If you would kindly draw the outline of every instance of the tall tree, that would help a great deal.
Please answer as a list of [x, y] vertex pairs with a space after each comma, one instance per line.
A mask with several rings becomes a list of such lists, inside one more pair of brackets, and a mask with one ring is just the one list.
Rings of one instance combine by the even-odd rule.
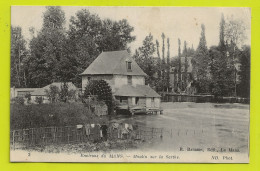
[[170, 84], [170, 40], [171, 39], [167, 38], [167, 62], [166, 67], [167, 65], [166, 70], [167, 68], [166, 77], [166, 84], [167, 90], [169, 90]]
[[165, 35], [163, 32], [161, 36], [162, 38], [162, 63], [161, 67], [162, 71], [162, 80], [163, 86], [162, 87], [164, 92], [165, 90], [165, 85], [166, 87], [165, 82], [165, 76], [166, 78], [165, 73], [166, 68], [164, 67], [166, 67], [165, 62]]
[[25, 87], [27, 86], [26, 75], [25, 77], [26, 73], [25, 63], [27, 56], [26, 42], [22, 34], [22, 30], [21, 27], [11, 27], [11, 87], [15, 86], [16, 87]]
[[231, 40], [236, 46], [241, 47], [246, 39], [247, 39], [246, 32], [247, 27], [246, 26], [242, 19], [236, 18], [234, 18], [233, 14], [232, 16], [227, 18], [227, 22], [223, 23], [225, 24], [225, 30], [224, 34], [226, 39], [230, 44]]
[[181, 49], [180, 45], [181, 47], [181, 42], [179, 38], [178, 41], [178, 87], [181, 91], [182, 89], [182, 82], [181, 77], [182, 73], [180, 72], [182, 72], [181, 67], [182, 66], [181, 63]]
[[117, 50], [128, 49], [128, 44], [135, 40], [135, 36], [130, 35], [134, 29], [125, 19], [118, 21], [113, 21], [109, 19], [102, 20], [97, 14], [92, 14], [87, 10], [83, 9], [76, 13], [76, 17], [72, 17], [70, 20], [70, 27], [68, 33], [68, 42], [66, 47], [69, 58], [73, 60], [72, 62], [75, 67], [73, 71], [74, 77], [74, 82], [80, 84], [81, 80], [80, 74], [85, 70], [102, 51], [110, 51]]
[[61, 75], [63, 71], [61, 71], [59, 63], [63, 61], [64, 55], [64, 51], [63, 51], [65, 39], [66, 39], [64, 26], [65, 22], [65, 13], [61, 9], [61, 7], [53, 6], [49, 6], [51, 7], [46, 7], [46, 11], [44, 12], [43, 19], [43, 26], [38, 35], [31, 40], [30, 45], [30, 57], [29, 61], [30, 63], [29, 72], [30, 86], [35, 87], [41, 87], [46, 85], [54, 81], [59, 81], [63, 78]]
[[233, 66], [233, 62], [232, 57], [230, 59], [230, 54], [228, 53], [229, 49], [229, 48], [225, 35], [225, 22], [223, 14], [221, 17], [219, 35], [219, 45], [216, 47], [211, 47], [209, 53], [210, 58], [211, 62], [210, 63], [211, 83], [211, 93], [217, 96], [225, 96], [232, 95], [232, 91], [234, 88]]
[[240, 56], [239, 60], [241, 65], [240, 66], [240, 71], [238, 73], [240, 82], [238, 86], [238, 95], [243, 97], [248, 98], [250, 97], [250, 64], [251, 48], [248, 46], [243, 46], [239, 56]]
[[195, 72], [198, 83], [198, 92], [201, 93], [209, 93], [209, 81], [210, 77], [209, 66], [209, 61], [210, 63], [209, 57], [206, 40], [205, 33], [205, 26], [203, 23], [201, 26], [201, 34], [199, 43], [194, 59], [195, 63], [194, 61]]
[[135, 58], [138, 64], [148, 76], [146, 80], [146, 83], [152, 85], [154, 85], [153, 79], [154, 81], [154, 75], [156, 72], [156, 64], [154, 58], [153, 60], [153, 55], [155, 51], [155, 45], [153, 42], [153, 37], [150, 32], [150, 34], [148, 36], [147, 35], [143, 41], [143, 45], [138, 49], [139, 53], [135, 53], [140, 55], [138, 57], [136, 54]]
[[245, 33], [246, 29], [245, 25], [243, 21], [239, 19], [236, 19], [232, 16], [227, 18], [227, 22], [225, 24], [225, 37], [227, 42], [227, 46], [228, 46], [227, 50], [229, 54], [229, 64], [231, 68], [232, 66], [232, 75], [234, 86], [233, 95], [236, 96], [237, 94], [237, 73], [236, 64], [239, 63], [238, 55], [240, 50], [238, 49], [243, 45], [243, 41], [247, 38]]
[[188, 80], [188, 66], [187, 51], [187, 44], [185, 40], [184, 43], [184, 51], [183, 49], [184, 53], [185, 60], [184, 67], [184, 76], [183, 74], [184, 80], [184, 88], [188, 87], [187, 86]]
[[225, 21], [223, 13], [222, 12], [220, 24], [219, 29], [220, 27], [219, 40], [219, 46], [220, 48], [224, 48], [225, 46]]
[[158, 79], [161, 80], [161, 75], [162, 71], [161, 73], [161, 67], [162, 63], [160, 55], [160, 51], [159, 46], [160, 48], [159, 42], [160, 41], [156, 40], [156, 48], [158, 60], [157, 61], [157, 66], [158, 72], [157, 70]]
[[230, 76], [232, 72], [227, 66], [228, 66], [228, 61], [226, 55], [222, 52], [220, 47], [212, 46], [209, 51], [209, 55], [211, 60], [210, 66], [211, 76], [212, 77], [211, 80], [212, 84], [211, 89], [212, 94], [216, 96], [226, 96], [231, 95], [230, 93], [232, 82], [232, 77], [230, 77]]

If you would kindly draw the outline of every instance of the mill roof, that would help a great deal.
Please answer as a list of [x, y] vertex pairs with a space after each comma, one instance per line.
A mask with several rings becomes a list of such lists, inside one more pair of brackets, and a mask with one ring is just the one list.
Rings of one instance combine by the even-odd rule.
[[[146, 76], [146, 75], [131, 56], [126, 50], [121, 50], [123, 51], [114, 51], [102, 52], [90, 65], [81, 75], [103, 75], [107, 74], [120, 75], [135, 75]], [[132, 67], [131, 71], [127, 70], [126, 61], [130, 61], [132, 65]]]
[[162, 97], [159, 94], [150, 87], [146, 85], [138, 85], [134, 86], [130, 85], [125, 85], [123, 86], [119, 89], [116, 91], [114, 95], [117, 96], [126, 96], [130, 97], [128, 96], [137, 97]]

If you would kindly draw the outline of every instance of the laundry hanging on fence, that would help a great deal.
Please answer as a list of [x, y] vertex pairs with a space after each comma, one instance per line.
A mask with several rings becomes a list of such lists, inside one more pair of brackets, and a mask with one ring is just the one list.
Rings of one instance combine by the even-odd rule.
[[90, 135], [90, 131], [91, 125], [89, 124], [85, 124], [85, 128], [86, 134], [88, 137]]
[[112, 123], [112, 128], [114, 129], [118, 129], [119, 125], [119, 123]]
[[129, 123], [128, 130], [133, 131], [133, 126], [130, 124]]
[[108, 126], [106, 125], [102, 125], [101, 128], [102, 134], [102, 138], [103, 136], [106, 140], [107, 136], [107, 132]]
[[76, 125], [76, 128], [79, 129], [83, 128], [83, 125]]

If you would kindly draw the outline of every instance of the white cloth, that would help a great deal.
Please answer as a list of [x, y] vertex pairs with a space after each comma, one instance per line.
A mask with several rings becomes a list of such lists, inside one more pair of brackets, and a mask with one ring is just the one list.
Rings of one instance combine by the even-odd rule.
[[78, 125], [76, 126], [78, 130], [79, 129], [80, 129], [84, 126], [82, 125]]

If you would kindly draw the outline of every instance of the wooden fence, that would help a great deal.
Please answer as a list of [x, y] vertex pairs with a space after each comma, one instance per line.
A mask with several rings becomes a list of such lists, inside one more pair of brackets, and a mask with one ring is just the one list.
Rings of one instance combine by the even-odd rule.
[[162, 98], [162, 102], [188, 102], [203, 103], [207, 102], [216, 103], [241, 103], [248, 104], [250, 103], [250, 99], [249, 98], [233, 97], [215, 97], [212, 95], [187, 95], [175, 94], [165, 93], [161, 93]]
[[[48, 127], [34, 128], [15, 130], [11, 131], [10, 139], [11, 147], [12, 149], [25, 148], [36, 146], [44, 146], [52, 144], [65, 144], [76, 143], [91, 142], [95, 142], [105, 140], [100, 133], [100, 129], [91, 129], [88, 135], [84, 126], [80, 129], [75, 126], [66, 126], [64, 127]], [[147, 139], [162, 138], [163, 136], [163, 128], [151, 128], [138, 125], [134, 125], [134, 129], [126, 133], [122, 133], [122, 130], [113, 128], [108, 126], [107, 132], [107, 136], [106, 138], [111, 140], [122, 139], [149, 140]]]

